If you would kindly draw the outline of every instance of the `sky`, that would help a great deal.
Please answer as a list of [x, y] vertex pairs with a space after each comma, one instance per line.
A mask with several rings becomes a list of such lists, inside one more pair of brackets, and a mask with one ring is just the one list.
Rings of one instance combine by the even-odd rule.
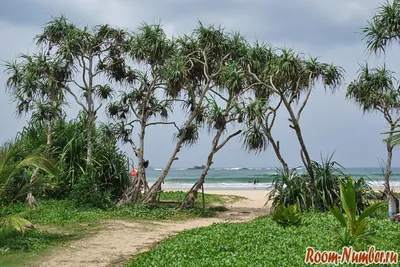
[[[228, 31], [238, 31], [250, 41], [256, 40], [269, 43], [278, 47], [293, 47], [296, 51], [319, 57], [321, 61], [338, 65], [346, 69], [345, 82], [335, 94], [327, 93], [319, 86], [315, 88], [300, 121], [305, 141], [312, 158], [316, 160], [335, 152], [333, 159], [346, 167], [379, 167], [381, 160], [387, 158], [382, 133], [387, 130], [387, 126], [381, 114], [363, 114], [358, 106], [345, 98], [346, 86], [356, 78], [359, 64], [368, 61], [371, 67], [385, 63], [393, 72], [400, 73], [398, 62], [400, 46], [395, 46], [379, 58], [367, 52], [360, 32], [382, 1], [366, 0], [187, 0], [146, 1], [126, 0], [6, 0], [0, 2], [0, 60], [6, 61], [15, 59], [18, 54], [35, 52], [34, 36], [40, 33], [45, 23], [53, 17], [63, 14], [72, 22], [82, 26], [108, 23], [114, 26], [133, 31], [143, 23], [161, 22], [168, 35], [178, 35], [188, 33], [197, 26], [199, 19], [204, 25], [212, 24], [221, 25]], [[278, 167], [279, 163], [272, 149], [256, 155], [247, 153], [242, 148], [240, 137], [231, 141], [214, 157], [214, 167]], [[159, 126], [148, 130], [146, 142], [146, 154], [151, 166], [164, 167], [175, 146], [172, 136], [175, 128], [166, 126]], [[5, 91], [5, 86], [7, 77], [1, 64], [0, 71], [0, 99], [0, 144], [10, 139], [27, 123], [28, 117], [18, 119], [15, 115], [15, 106]], [[273, 133], [280, 142], [282, 154], [291, 167], [300, 166], [299, 147], [294, 131], [288, 127], [287, 114], [280, 112]], [[178, 161], [174, 162], [174, 167], [188, 167], [205, 164], [211, 145], [212, 136], [205, 130], [196, 146], [182, 149]], [[71, 103], [69, 113], [73, 117], [78, 111], [79, 107]], [[393, 166], [400, 166], [398, 150], [394, 152]], [[183, 115], [176, 111], [171, 119], [181, 120]], [[99, 119], [106, 122], [107, 116], [100, 113]], [[128, 146], [121, 148], [133, 157]]]

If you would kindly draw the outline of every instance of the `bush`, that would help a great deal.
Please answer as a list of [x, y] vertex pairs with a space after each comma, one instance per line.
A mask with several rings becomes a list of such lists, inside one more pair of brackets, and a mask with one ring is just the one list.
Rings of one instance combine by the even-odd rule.
[[[330, 207], [340, 204], [340, 190], [339, 179], [346, 183], [345, 175], [342, 170], [342, 166], [336, 162], [332, 161], [332, 155], [330, 158], [322, 159], [322, 163], [313, 162], [312, 168], [314, 173], [315, 180], [314, 184], [310, 184], [310, 178], [308, 174], [300, 175], [295, 168], [288, 173], [282, 170], [278, 170], [278, 174], [272, 183], [272, 189], [269, 195], [268, 201], [272, 201], [272, 208], [275, 209], [280, 205], [289, 206], [295, 204], [300, 211], [307, 211], [311, 210], [322, 211], [328, 211]], [[356, 193], [357, 214], [370, 205], [370, 200], [374, 198], [374, 194], [372, 189], [363, 177], [356, 181], [354, 186]], [[311, 189], [314, 189], [313, 194]]]
[[[64, 199], [71, 196], [78, 203], [83, 203], [100, 207], [107, 207], [113, 202], [120, 198], [126, 187], [130, 184], [129, 165], [129, 158], [119, 149], [117, 139], [110, 132], [107, 125], [101, 124], [93, 127], [93, 174], [90, 178], [85, 172], [86, 166], [87, 144], [86, 128], [87, 124], [86, 118], [82, 113], [74, 120], [70, 121], [60, 120], [55, 123], [53, 127], [52, 146], [51, 155], [57, 162], [57, 166], [60, 170], [60, 175], [56, 177], [54, 182], [56, 186], [50, 190], [39, 192], [36, 197], [59, 199]], [[21, 159], [26, 156], [39, 149], [44, 149], [46, 142], [46, 130], [44, 126], [39, 123], [31, 123], [18, 134], [16, 143], [24, 148], [15, 160]], [[33, 172], [32, 168], [22, 170], [14, 175], [14, 178], [9, 181], [0, 195], [1, 200], [13, 199], [19, 190], [28, 183]], [[45, 175], [39, 172], [39, 177]], [[18, 199], [23, 201], [23, 198]]]
[[272, 219], [278, 223], [280, 225], [284, 227], [292, 226], [296, 226], [300, 225], [301, 221], [301, 215], [297, 211], [296, 205], [292, 205], [287, 207], [280, 205], [274, 212], [272, 215]]

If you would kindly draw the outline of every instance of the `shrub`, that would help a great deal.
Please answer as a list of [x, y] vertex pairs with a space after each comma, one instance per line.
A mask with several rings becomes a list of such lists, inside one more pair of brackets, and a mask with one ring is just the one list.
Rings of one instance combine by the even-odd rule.
[[[332, 155], [330, 158], [322, 159], [322, 163], [313, 162], [312, 168], [314, 173], [315, 183], [311, 185], [310, 179], [308, 174], [300, 175], [295, 168], [288, 173], [282, 170], [278, 170], [278, 174], [272, 183], [272, 189], [269, 195], [268, 201], [272, 201], [272, 208], [275, 209], [280, 205], [288, 206], [295, 204], [300, 211], [314, 210], [321, 211], [328, 211], [330, 207], [340, 204], [340, 185], [339, 180], [346, 184], [347, 180], [343, 178], [345, 175], [342, 170], [342, 166], [336, 162], [332, 161]], [[357, 214], [370, 205], [370, 200], [374, 198], [373, 191], [363, 177], [355, 182], [354, 187], [356, 195], [356, 210]], [[312, 193], [311, 189], [315, 191]]]
[[342, 180], [339, 180], [340, 184], [340, 189], [341, 207], [344, 211], [347, 216], [347, 219], [338, 207], [337, 205], [330, 209], [330, 210], [340, 224], [342, 228], [341, 234], [337, 229], [333, 229], [338, 235], [339, 239], [341, 242], [342, 246], [350, 246], [356, 244], [358, 240], [373, 233], [366, 230], [367, 223], [366, 218], [373, 213], [382, 206], [383, 203], [375, 203], [370, 206], [361, 212], [358, 218], [356, 218], [357, 211], [356, 208], [356, 193], [354, 185], [354, 180], [348, 175], [346, 186]]
[[301, 215], [297, 211], [296, 205], [291, 205], [287, 207], [283, 206], [285, 205], [280, 205], [274, 212], [272, 215], [272, 219], [278, 223], [280, 225], [284, 227], [292, 226], [296, 226], [300, 225], [301, 221]]
[[[54, 183], [56, 186], [51, 189], [40, 192], [36, 192], [38, 196], [45, 198], [62, 199], [70, 197], [74, 198], [78, 203], [87, 203], [101, 207], [109, 206], [111, 202], [117, 201], [123, 193], [125, 188], [129, 185], [130, 181], [128, 157], [119, 149], [116, 137], [112, 135], [104, 123], [93, 127], [93, 174], [91, 179], [85, 172], [87, 147], [86, 137], [86, 118], [82, 113], [74, 120], [68, 121], [60, 120], [53, 125], [52, 147], [51, 151], [52, 157], [56, 160], [58, 169], [60, 169], [60, 175], [54, 177]], [[14, 160], [22, 160], [23, 158], [39, 148], [45, 147], [46, 141], [46, 129], [39, 123], [31, 123], [18, 134], [17, 141], [23, 149]], [[29, 182], [33, 169], [24, 169], [14, 175], [14, 177], [8, 181], [0, 195], [1, 200], [14, 199], [20, 188], [24, 187]], [[41, 177], [45, 174], [41, 172], [38, 177]], [[17, 200], [23, 201], [24, 197]]]

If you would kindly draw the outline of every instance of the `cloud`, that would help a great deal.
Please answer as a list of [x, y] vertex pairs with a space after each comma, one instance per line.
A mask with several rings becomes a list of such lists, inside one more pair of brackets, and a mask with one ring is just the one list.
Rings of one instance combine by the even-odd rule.
[[[332, 62], [346, 68], [346, 84], [355, 78], [359, 64], [368, 59], [371, 65], [382, 64], [383, 60], [367, 54], [360, 34], [360, 30], [371, 16], [377, 5], [376, 0], [267, 0], [222, 0], [218, 1], [204, 0], [129, 1], [125, 0], [16, 0], [12, 1], [0, 1], [0, 35], [3, 40], [0, 44], [0, 60], [13, 60], [18, 53], [32, 52], [36, 49], [32, 39], [52, 17], [63, 14], [73, 22], [81, 26], [107, 23], [133, 31], [143, 22], [151, 23], [160, 21], [169, 35], [188, 33], [197, 26], [198, 20], [206, 24], [222, 25], [229, 31], [239, 31], [249, 40], [257, 39], [278, 46], [294, 47], [297, 51], [319, 56], [321, 61]], [[369, 114], [364, 116], [355, 104], [345, 99], [345, 83], [334, 95], [328, 94], [320, 87], [316, 88], [304, 113], [301, 121], [304, 137], [313, 158], [318, 159], [320, 154], [336, 151], [335, 159], [346, 166], [378, 166], [377, 158], [385, 158], [385, 152], [381, 134], [385, 129], [385, 122], [378, 114]], [[245, 153], [238, 139], [231, 142], [215, 156], [215, 166], [278, 166], [279, 162], [271, 149], [257, 156]], [[173, 127], [155, 127], [148, 130], [147, 153], [152, 166], [164, 166], [174, 146], [172, 135], [174, 131]], [[281, 143], [282, 153], [292, 166], [302, 165], [299, 159], [299, 147], [294, 132], [288, 126], [287, 115], [282, 111], [273, 132]], [[0, 134], [0, 142], [12, 138], [25, 122], [14, 118], [14, 107], [8, 95], [0, 91], [0, 109], [2, 116], [0, 120], [4, 130]], [[210, 147], [211, 137], [204, 131], [198, 144], [190, 149], [186, 148], [182, 150], [177, 166], [190, 166], [202, 164], [206, 159]], [[386, 59], [389, 68], [400, 73], [397, 59], [400, 54], [394, 49]], [[5, 85], [7, 75], [0, 72], [0, 84]], [[76, 114], [79, 107], [71, 103], [71, 114]], [[180, 118], [184, 115], [176, 110], [175, 116]], [[102, 121], [107, 119], [104, 114], [100, 114]]]

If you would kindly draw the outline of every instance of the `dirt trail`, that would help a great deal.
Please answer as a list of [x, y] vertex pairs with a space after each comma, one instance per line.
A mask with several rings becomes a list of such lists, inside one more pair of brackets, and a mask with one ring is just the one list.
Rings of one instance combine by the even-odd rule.
[[235, 203], [226, 205], [229, 210], [218, 214], [216, 218], [203, 218], [184, 221], [144, 222], [131, 222], [119, 220], [112, 220], [104, 221], [103, 229], [89, 237], [74, 241], [61, 247], [55, 249], [52, 254], [42, 260], [39, 264], [31, 265], [33, 267], [56, 267], [60, 266], [77, 267], [101, 267], [122, 266], [136, 253], [145, 251], [159, 242], [180, 232], [189, 229], [207, 226], [217, 222], [239, 222], [248, 221], [260, 215], [266, 214], [268, 210], [259, 206], [252, 199], [246, 199]]

